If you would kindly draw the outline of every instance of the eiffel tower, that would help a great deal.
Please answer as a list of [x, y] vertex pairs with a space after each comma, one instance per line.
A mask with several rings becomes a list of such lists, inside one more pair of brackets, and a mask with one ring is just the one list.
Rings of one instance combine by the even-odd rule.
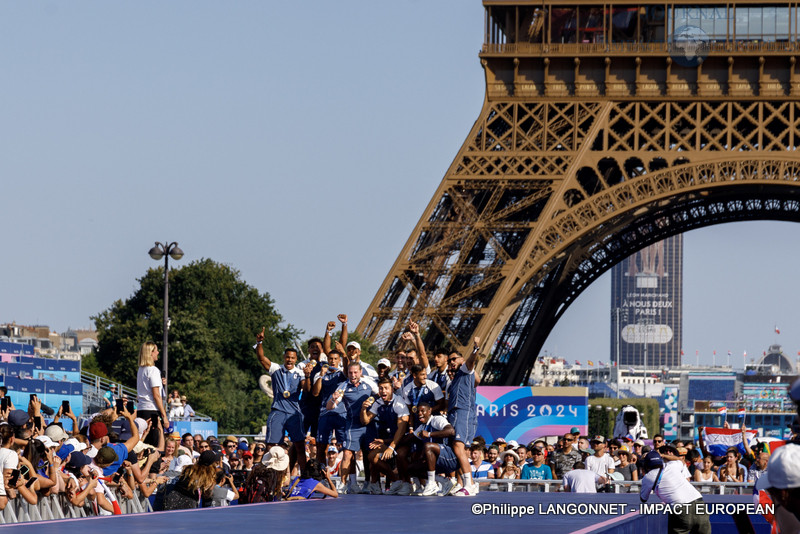
[[356, 330], [385, 350], [394, 349], [409, 320], [420, 321], [426, 346], [466, 350], [475, 335], [481, 338], [483, 384], [526, 384], [543, 343], [562, 314], [589, 284], [622, 259], [657, 241], [693, 229], [726, 222], [764, 219], [800, 221], [800, 164], [796, 152], [800, 137], [800, 74], [796, 68], [800, 22], [798, 3], [728, 1], [651, 3], [622, 0], [611, 3], [548, 0], [528, 1], [485, 0], [484, 44], [479, 57], [485, 73], [486, 95], [481, 113]]

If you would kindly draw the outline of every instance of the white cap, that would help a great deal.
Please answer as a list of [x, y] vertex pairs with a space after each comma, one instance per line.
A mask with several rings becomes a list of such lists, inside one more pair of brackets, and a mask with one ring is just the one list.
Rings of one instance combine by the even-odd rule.
[[98, 453], [98, 449], [93, 446], [89, 447], [87, 447], [86, 451], [84, 454], [88, 457], [94, 459]]
[[181, 472], [184, 467], [192, 464], [193, 463], [192, 459], [189, 455], [183, 454], [172, 460], [169, 467], [169, 470]]
[[791, 489], [800, 488], [800, 444], [792, 443], [788, 443], [776, 449], [772, 454], [769, 459], [766, 472], [760, 476], [755, 487], [759, 490], [764, 490], [768, 488], [785, 489]]
[[519, 446], [518, 442], [514, 440], [511, 440], [507, 442], [507, 446], [515, 448], [519, 447]]
[[144, 434], [147, 428], [147, 422], [145, 419], [137, 417], [134, 421], [137, 427], [139, 434], [139, 439], [144, 440], [146, 436]]
[[38, 437], [34, 439], [36, 439], [40, 441], [44, 444], [46, 448], [55, 447], [59, 445], [56, 443], [46, 435], [43, 435]]
[[84, 443], [79, 441], [75, 438], [71, 438], [66, 440], [64, 444], [73, 446], [75, 452], [79, 452], [85, 450], [88, 446]]
[[346, 348], [354, 347], [359, 350], [361, 350], [361, 347], [359, 343], [354, 341], [351, 341], [347, 343]]
[[391, 365], [390, 361], [386, 358], [382, 358], [378, 360], [377, 365], [378, 366], [379, 366], [383, 365], [387, 367], [391, 367]]

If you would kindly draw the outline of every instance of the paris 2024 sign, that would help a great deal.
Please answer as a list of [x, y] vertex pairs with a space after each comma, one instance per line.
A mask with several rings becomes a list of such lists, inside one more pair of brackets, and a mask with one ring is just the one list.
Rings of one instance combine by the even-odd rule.
[[514, 440], [521, 444], [526, 444], [540, 437], [562, 435], [577, 427], [582, 435], [586, 435], [588, 431], [588, 390], [584, 387], [526, 387], [478, 386], [477, 391], [478, 435], [483, 436], [488, 444], [501, 437], [507, 441]]

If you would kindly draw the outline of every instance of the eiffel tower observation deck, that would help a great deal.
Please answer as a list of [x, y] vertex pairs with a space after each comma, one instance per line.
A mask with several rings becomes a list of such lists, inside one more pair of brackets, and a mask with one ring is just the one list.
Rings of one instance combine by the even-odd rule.
[[480, 114], [426, 209], [359, 324], [358, 331], [385, 350], [395, 349], [410, 320], [420, 321], [426, 346], [467, 351], [476, 335], [481, 341], [483, 384], [525, 384], [547, 336], [567, 308], [589, 284], [625, 257], [661, 239], [703, 226], [743, 220], [800, 220], [800, 164], [796, 152], [800, 135], [800, 73], [796, 72], [800, 18], [799, 4], [774, 2], [630, 2], [485, 0], [484, 40], [479, 59], [485, 73], [486, 95]]

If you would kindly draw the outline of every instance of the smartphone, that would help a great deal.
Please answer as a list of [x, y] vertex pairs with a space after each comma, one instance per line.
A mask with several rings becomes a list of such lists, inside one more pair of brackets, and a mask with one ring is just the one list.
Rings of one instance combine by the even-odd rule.
[[18, 482], [20, 475], [21, 474], [19, 469], [13, 469], [9, 481], [9, 487], [15, 487]]
[[120, 467], [114, 474], [112, 477], [113, 482], [118, 484], [120, 480], [125, 472], [125, 468], [124, 467]]
[[22, 466], [22, 467], [20, 470], [20, 476], [28, 478], [27, 477], [29, 476], [30, 472], [28, 467], [26, 466]]
[[30, 402], [34, 401], [34, 400], [36, 397], [36, 395], [34, 394], [30, 394]]
[[35, 483], [37, 481], [37, 477], [33, 477], [27, 481], [25, 485], [26, 487], [30, 489]]
[[0, 410], [4, 411], [8, 409], [8, 398], [6, 397], [2, 397], [0, 400]]
[[132, 414], [134, 413], [134, 403], [132, 400], [128, 400], [126, 406], [127, 411]]
[[151, 426], [152, 431], [158, 427], [159, 420], [159, 416], [158, 414], [154, 414], [150, 416]]
[[123, 399], [117, 399], [116, 402], [116, 410], [119, 414], [120, 413], [123, 411], [124, 411], [124, 405], [125, 403]]
[[62, 400], [62, 412], [63, 414], [70, 413], [71, 409], [70, 408], [70, 404], [68, 400], [64, 400], [63, 402]]
[[34, 419], [34, 424], [35, 428], [42, 428], [42, 420], [41, 416], [36, 416], [32, 419]]

